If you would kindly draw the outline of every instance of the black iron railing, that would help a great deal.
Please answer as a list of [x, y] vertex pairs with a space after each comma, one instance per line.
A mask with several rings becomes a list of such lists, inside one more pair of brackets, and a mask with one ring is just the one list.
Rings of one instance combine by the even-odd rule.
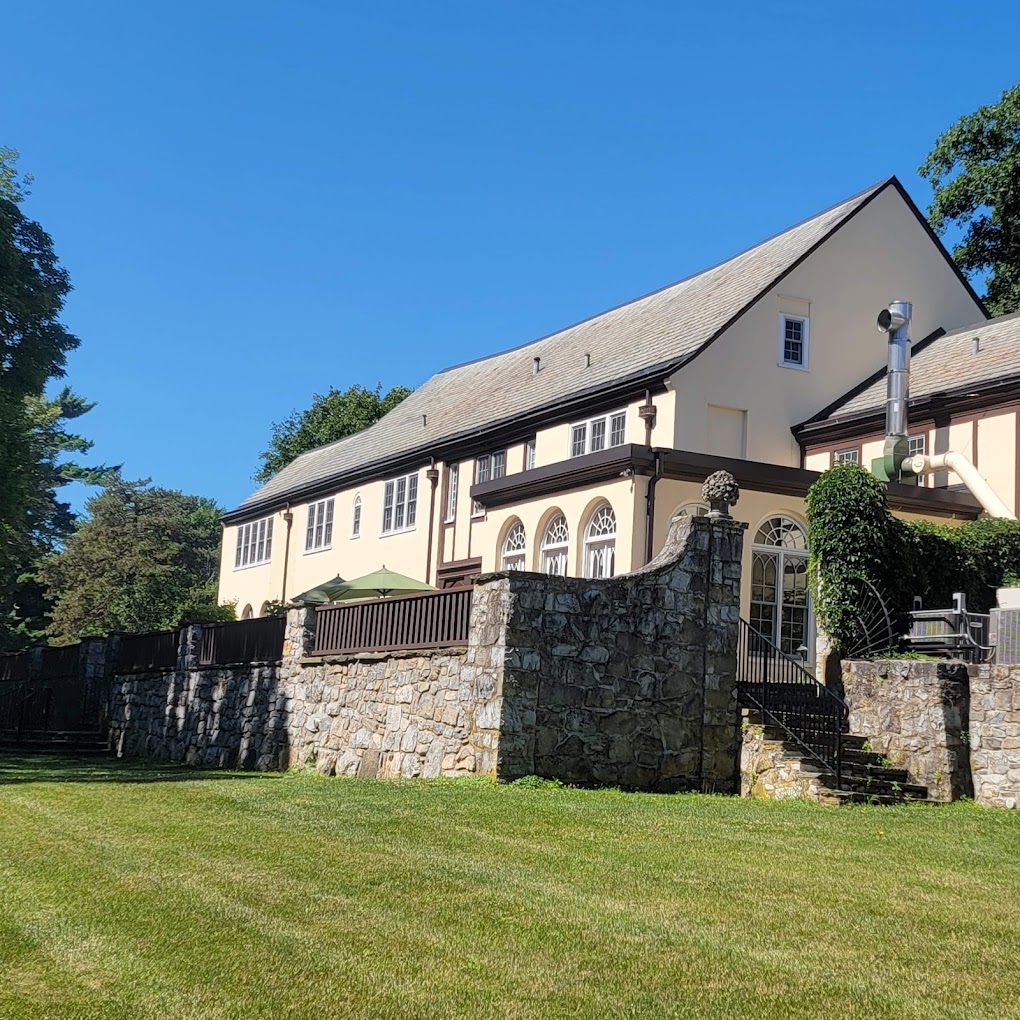
[[836, 694], [822, 684], [799, 662], [784, 652], [741, 618], [738, 642], [738, 689], [744, 703], [758, 708], [768, 721], [780, 727], [796, 744], [835, 775], [837, 786], [842, 786], [843, 762], [843, 736], [849, 713], [847, 706]]

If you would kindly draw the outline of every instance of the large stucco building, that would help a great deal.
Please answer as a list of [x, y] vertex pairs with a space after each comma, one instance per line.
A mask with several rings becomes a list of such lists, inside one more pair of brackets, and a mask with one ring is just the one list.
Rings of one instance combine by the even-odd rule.
[[[348, 579], [384, 565], [442, 588], [502, 567], [600, 577], [642, 566], [660, 546], [675, 512], [699, 513], [700, 482], [719, 466], [733, 471], [743, 492], [734, 513], [749, 524], [742, 614], [792, 652], [812, 644], [807, 588], [804, 496], [817, 471], [856, 452], [863, 464], [881, 444], [886, 344], [874, 327], [876, 312], [896, 297], [913, 301], [918, 434], [929, 449], [965, 447], [1015, 509], [1019, 386], [1002, 391], [1002, 413], [985, 413], [986, 377], [1006, 350], [1020, 377], [1020, 326], [1012, 319], [986, 324], [984, 308], [895, 178], [876, 185], [703, 272], [520, 347], [438, 372], [372, 428], [299, 457], [225, 517], [220, 600], [236, 600], [239, 614], [259, 614], [267, 602], [285, 600], [338, 574]], [[890, 485], [890, 502], [905, 516], [968, 520], [981, 511], [971, 495], [951, 488], [956, 479], [935, 477], [927, 486]]]

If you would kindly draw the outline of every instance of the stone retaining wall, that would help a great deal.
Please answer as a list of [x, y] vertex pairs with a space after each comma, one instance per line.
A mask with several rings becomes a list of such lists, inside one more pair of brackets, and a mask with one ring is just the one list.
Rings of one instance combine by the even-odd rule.
[[843, 663], [844, 696], [850, 708], [850, 730], [869, 739], [872, 749], [887, 756], [893, 764], [907, 769], [911, 781], [926, 785], [934, 799], [947, 800], [970, 795], [983, 805], [1014, 808], [1020, 806], [1020, 667], [909, 660]]
[[744, 710], [743, 715], [740, 765], [741, 796], [776, 800], [792, 798], [808, 799], [822, 803], [836, 803], [838, 799], [832, 793], [831, 789], [820, 781], [820, 772], [802, 755], [789, 753], [781, 739], [769, 735], [767, 728], [760, 720], [756, 720], [751, 712]]
[[843, 671], [844, 698], [850, 710], [849, 731], [868, 739], [873, 751], [886, 757], [893, 766], [906, 769], [910, 782], [926, 786], [932, 799], [944, 801], [972, 795], [967, 731], [969, 704], [967, 667], [960, 663], [906, 660], [846, 661]]

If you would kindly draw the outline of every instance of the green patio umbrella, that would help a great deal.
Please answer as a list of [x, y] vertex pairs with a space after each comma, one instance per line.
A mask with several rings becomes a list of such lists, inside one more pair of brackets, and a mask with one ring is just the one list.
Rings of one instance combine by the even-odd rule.
[[347, 586], [347, 582], [339, 575], [303, 593], [292, 598], [291, 602], [317, 605], [330, 603], [336, 600], [339, 595]]
[[405, 595], [435, 590], [433, 586], [402, 574], [387, 569], [385, 565], [380, 569], [346, 582], [335, 596], [333, 601], [344, 601], [385, 596]]

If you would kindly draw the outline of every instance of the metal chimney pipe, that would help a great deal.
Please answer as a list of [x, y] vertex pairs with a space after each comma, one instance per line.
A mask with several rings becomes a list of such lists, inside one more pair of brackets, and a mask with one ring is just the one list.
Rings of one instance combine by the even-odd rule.
[[893, 302], [879, 314], [877, 322], [878, 330], [889, 333], [886, 411], [886, 437], [906, 437], [908, 433], [908, 418], [907, 409], [909, 394], [910, 348], [909, 328], [912, 316], [912, 302], [899, 300]]

